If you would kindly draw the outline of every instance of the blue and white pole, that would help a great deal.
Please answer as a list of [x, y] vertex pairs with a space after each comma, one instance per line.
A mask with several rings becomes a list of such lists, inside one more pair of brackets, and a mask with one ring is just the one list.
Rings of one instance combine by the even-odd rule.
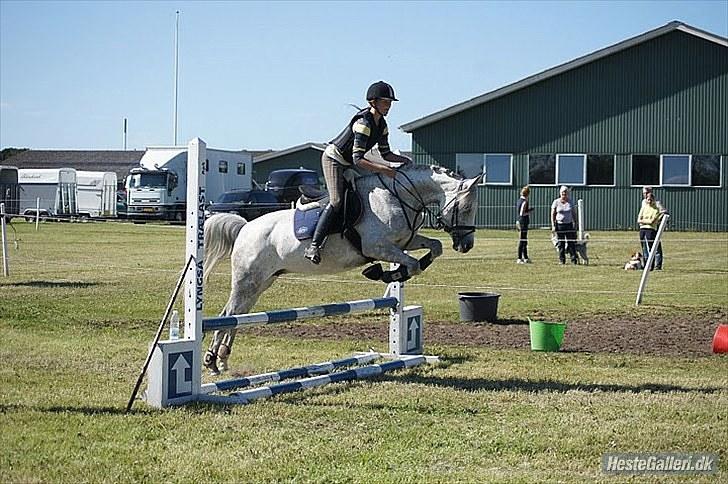
[[380, 375], [387, 372], [411, 367], [427, 363], [428, 357], [421, 355], [402, 356], [397, 359], [380, 364], [375, 364], [338, 372], [308, 378], [292, 382], [260, 387], [233, 393], [229, 396], [209, 395], [200, 396], [200, 401], [224, 404], [246, 404], [259, 399], [269, 398], [276, 395], [293, 392], [339, 382], [346, 382]]

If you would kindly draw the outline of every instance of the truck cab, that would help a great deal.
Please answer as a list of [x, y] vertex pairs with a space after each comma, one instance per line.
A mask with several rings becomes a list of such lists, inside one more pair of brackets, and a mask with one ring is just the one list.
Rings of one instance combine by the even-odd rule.
[[[131, 169], [126, 179], [127, 205], [127, 218], [184, 221], [186, 212], [187, 158], [187, 147], [148, 147], [141, 159], [139, 166]], [[206, 152], [205, 166], [206, 178], [206, 198], [213, 200], [218, 198], [222, 192], [239, 189], [247, 190], [251, 189], [252, 155], [246, 151], [233, 151], [208, 148]]]
[[145, 218], [184, 221], [184, 203], [179, 204], [179, 197], [172, 197], [179, 185], [179, 178], [176, 172], [168, 170], [133, 168], [126, 180], [127, 204], [127, 216], [131, 218]]

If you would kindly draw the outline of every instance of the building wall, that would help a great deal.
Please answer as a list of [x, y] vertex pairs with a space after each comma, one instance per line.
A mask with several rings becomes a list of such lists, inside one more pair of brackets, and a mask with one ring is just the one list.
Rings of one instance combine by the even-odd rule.
[[313, 148], [309, 148], [299, 151], [253, 164], [253, 179], [264, 186], [270, 172], [276, 170], [280, 169], [303, 168], [315, 171], [319, 174], [320, 181], [323, 187], [324, 182], [321, 165], [321, 151]]
[[[586, 201], [587, 227], [593, 229], [616, 229], [633, 227], [641, 198], [641, 187], [631, 187], [631, 154], [722, 154], [721, 188], [657, 187], [656, 194], [671, 211], [674, 227], [703, 230], [727, 230], [728, 97], [728, 48], [680, 31], [667, 34], [467, 110], [413, 131], [413, 156], [418, 163], [435, 163], [455, 169], [455, 153], [513, 153], [513, 186], [484, 186], [480, 191], [481, 212], [478, 218], [479, 226], [512, 226], [519, 187], [528, 183], [528, 154], [602, 153], [615, 154], [615, 187], [574, 187], [574, 196]], [[537, 208], [534, 223], [548, 225], [547, 206], [557, 196], [558, 186], [532, 187], [532, 204], [544, 209]]]

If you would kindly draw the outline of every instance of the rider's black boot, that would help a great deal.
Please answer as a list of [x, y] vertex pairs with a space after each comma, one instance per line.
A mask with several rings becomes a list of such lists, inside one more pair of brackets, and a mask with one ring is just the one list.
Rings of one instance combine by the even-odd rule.
[[321, 260], [321, 256], [320, 253], [324, 240], [328, 234], [331, 225], [334, 218], [335, 210], [331, 204], [328, 204], [321, 214], [318, 221], [313, 237], [312, 241], [308, 248], [304, 251], [304, 256], [314, 264], [319, 264]]

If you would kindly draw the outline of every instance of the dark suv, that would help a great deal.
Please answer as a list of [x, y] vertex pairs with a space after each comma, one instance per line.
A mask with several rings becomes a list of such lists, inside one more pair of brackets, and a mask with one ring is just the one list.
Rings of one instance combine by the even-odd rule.
[[281, 169], [270, 172], [265, 186], [267, 191], [276, 194], [281, 203], [289, 203], [298, 199], [300, 195], [298, 186], [305, 185], [318, 189], [322, 188], [320, 186], [318, 173], [312, 170], [304, 169]]
[[240, 215], [247, 220], [251, 220], [264, 214], [289, 207], [289, 204], [281, 203], [276, 195], [272, 192], [260, 190], [237, 190], [224, 193], [214, 202], [209, 205], [206, 211], [208, 216], [217, 213], [232, 213]]

